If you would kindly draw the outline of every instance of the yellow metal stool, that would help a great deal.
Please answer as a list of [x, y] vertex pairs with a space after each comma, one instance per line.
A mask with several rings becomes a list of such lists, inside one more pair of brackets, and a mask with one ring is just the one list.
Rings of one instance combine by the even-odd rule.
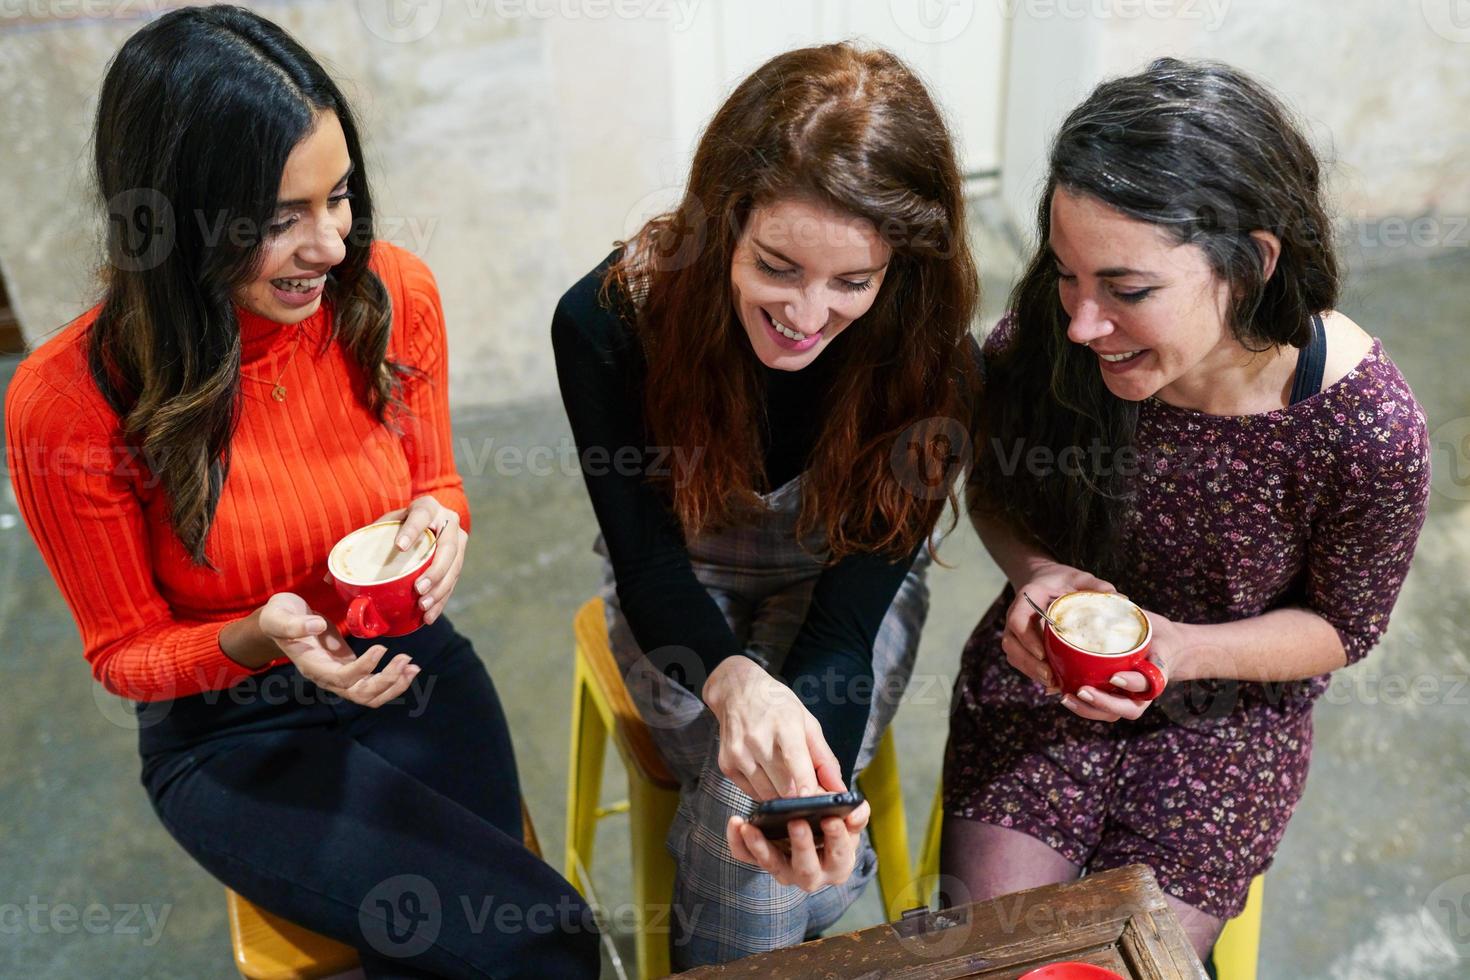
[[[643, 978], [661, 977], [670, 972], [667, 923], [676, 866], [663, 845], [678, 802], [678, 786], [632, 701], [609, 646], [603, 601], [597, 597], [583, 604], [574, 618], [574, 674], [565, 877], [587, 895], [597, 820], [616, 813], [629, 813], [637, 970]], [[896, 920], [909, 887], [911, 869], [896, 753], [890, 731], [886, 732], [870, 765], [857, 779], [872, 808], [869, 834], [879, 858], [877, 878], [886, 914]], [[604, 755], [610, 734], [627, 774], [628, 799], [602, 807], [600, 800]]]
[[[1264, 876], [1256, 876], [1250, 886], [1246, 905], [1240, 914], [1226, 922], [1213, 950], [1213, 958], [1219, 980], [1256, 980], [1257, 974], [1264, 891]], [[919, 864], [915, 872], [911, 905], [927, 904], [938, 875], [943, 816], [943, 795], [942, 786], [936, 790]]]
[[1214, 947], [1213, 958], [1219, 980], [1256, 980], [1257, 975], [1264, 894], [1264, 875], [1259, 875], [1251, 882], [1246, 905], [1239, 915], [1227, 921]]
[[[263, 909], [227, 888], [227, 915], [230, 927], [235, 965], [240, 975], [248, 980], [316, 980], [334, 976], [355, 969], [360, 963], [355, 949], [318, 934]], [[527, 848], [538, 857], [543, 856], [534, 828], [523, 801], [523, 835]]]

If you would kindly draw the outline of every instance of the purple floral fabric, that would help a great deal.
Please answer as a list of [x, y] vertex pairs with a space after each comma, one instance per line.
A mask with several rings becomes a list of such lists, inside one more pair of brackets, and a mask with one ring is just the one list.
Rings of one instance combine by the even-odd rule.
[[[1314, 396], [1280, 410], [1250, 416], [1214, 417], [1150, 399], [1141, 405], [1134, 458], [1118, 457], [1111, 464], [1135, 467], [1137, 495], [1129, 526], [1126, 569], [1113, 583], [1144, 608], [1185, 623], [1217, 623], [1249, 618], [1282, 606], [1308, 607], [1336, 628], [1350, 664], [1364, 657], [1383, 633], [1407, 571], [1427, 509], [1429, 467], [1425, 417], [1398, 370], [1377, 341], [1352, 372]], [[1241, 910], [1250, 880], [1268, 866], [1302, 790], [1310, 756], [1312, 703], [1327, 688], [1328, 675], [1278, 685], [1211, 680], [1173, 686], [1136, 722], [1098, 723], [1073, 715], [1006, 663], [1000, 645], [1004, 614], [1014, 596], [1008, 587], [986, 614], [968, 641], [954, 695], [944, 778], [947, 814], [1018, 829], [1044, 841], [1075, 863], [1095, 870], [1138, 861], [1151, 865], [1165, 890], [1212, 915], [1227, 919]]]

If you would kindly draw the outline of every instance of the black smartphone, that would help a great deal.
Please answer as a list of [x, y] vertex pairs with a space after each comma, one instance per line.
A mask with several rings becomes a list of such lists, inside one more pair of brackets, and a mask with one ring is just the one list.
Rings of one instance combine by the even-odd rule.
[[815, 841], [820, 844], [824, 837], [820, 824], [821, 819], [833, 816], [844, 817], [861, 804], [865, 798], [858, 790], [836, 793], [770, 800], [757, 805], [746, 819], [769, 840], [786, 840], [789, 836], [788, 821], [806, 819], [812, 829]]

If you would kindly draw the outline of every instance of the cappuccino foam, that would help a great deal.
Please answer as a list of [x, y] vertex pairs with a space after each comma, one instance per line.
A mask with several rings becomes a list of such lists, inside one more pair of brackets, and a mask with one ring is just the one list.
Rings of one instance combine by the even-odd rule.
[[360, 529], [344, 538], [332, 551], [329, 563], [333, 575], [350, 582], [373, 583], [393, 580], [411, 572], [428, 559], [433, 550], [434, 540], [428, 532], [421, 534], [415, 545], [406, 551], [400, 551], [394, 541], [401, 530], [401, 525], [395, 523], [372, 526]]
[[1133, 603], [1119, 595], [1107, 593], [1079, 592], [1060, 597], [1048, 612], [1059, 628], [1062, 635], [1069, 643], [1095, 653], [1120, 654], [1134, 649], [1145, 639], [1148, 625], [1142, 614]]

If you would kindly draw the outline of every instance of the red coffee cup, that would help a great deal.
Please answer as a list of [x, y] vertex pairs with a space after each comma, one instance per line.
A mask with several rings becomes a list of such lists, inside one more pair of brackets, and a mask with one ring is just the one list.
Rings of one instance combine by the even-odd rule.
[[[1159, 667], [1149, 659], [1153, 626], [1146, 613], [1122, 595], [1091, 590], [1080, 590], [1059, 596], [1048, 606], [1047, 615], [1058, 622], [1072, 639], [1059, 633], [1043, 620], [1044, 646], [1054, 681], [1064, 693], [1074, 695], [1085, 686], [1143, 701], [1156, 699], [1166, 687], [1166, 679]], [[1085, 623], [1074, 631], [1068, 624], [1075, 617], [1067, 607], [1081, 596], [1103, 596], [1106, 600], [1083, 600], [1090, 605], [1097, 605], [1108, 622], [1117, 622], [1118, 618], [1136, 617], [1138, 638], [1120, 652], [1099, 652], [1079, 644], [1079, 635], [1093, 624]], [[1111, 684], [1111, 677], [1124, 671], [1136, 671], [1146, 678], [1149, 688], [1142, 692], [1127, 691]]]
[[395, 543], [403, 525], [398, 521], [384, 521], [360, 528], [343, 537], [332, 549], [327, 562], [337, 591], [348, 604], [346, 622], [348, 633], [363, 638], [404, 636], [423, 626], [424, 616], [414, 584], [431, 564], [437, 545], [435, 533], [426, 529], [418, 542], [406, 551], [401, 551]]
[[1068, 961], [1055, 963], [1030, 971], [1022, 975], [1018, 980], [1125, 980], [1120, 975], [1113, 971], [1094, 965], [1078, 961]]

